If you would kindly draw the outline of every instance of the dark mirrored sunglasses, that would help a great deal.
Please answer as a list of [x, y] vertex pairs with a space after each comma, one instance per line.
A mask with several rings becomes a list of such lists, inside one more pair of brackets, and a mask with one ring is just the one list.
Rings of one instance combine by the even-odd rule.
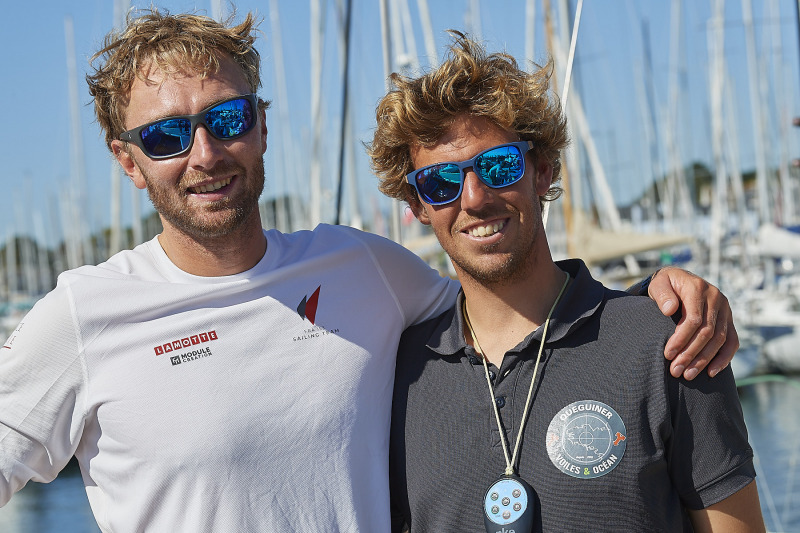
[[465, 161], [459, 162], [443, 162], [417, 169], [406, 176], [407, 182], [414, 186], [422, 200], [431, 205], [442, 205], [453, 201], [461, 196], [466, 168], [472, 168], [481, 181], [491, 188], [500, 188], [512, 185], [523, 177], [525, 170], [525, 155], [533, 146], [532, 141], [521, 141], [496, 146], [488, 149]]
[[215, 104], [196, 114], [170, 117], [158, 120], [121, 133], [118, 139], [136, 144], [151, 159], [163, 159], [180, 155], [191, 148], [197, 126], [203, 124], [212, 136], [220, 140], [231, 140], [242, 136], [249, 132], [257, 122], [256, 115], [258, 101], [255, 93], [232, 98]]

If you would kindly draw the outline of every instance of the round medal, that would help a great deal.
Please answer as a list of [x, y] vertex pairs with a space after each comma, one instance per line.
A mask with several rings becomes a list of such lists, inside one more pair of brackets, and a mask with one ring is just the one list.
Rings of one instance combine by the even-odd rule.
[[492, 484], [486, 492], [484, 500], [484, 516], [487, 533], [497, 533], [501, 531], [515, 531], [519, 533], [531, 531], [533, 523], [533, 489], [519, 477], [511, 475], [505, 475]]
[[582, 400], [568, 405], [562, 409], [553, 417], [547, 432], [547, 452], [553, 464], [564, 473], [580, 479], [591, 479], [608, 474], [619, 464], [625, 452], [627, 432], [622, 418], [610, 405], [594, 400]]

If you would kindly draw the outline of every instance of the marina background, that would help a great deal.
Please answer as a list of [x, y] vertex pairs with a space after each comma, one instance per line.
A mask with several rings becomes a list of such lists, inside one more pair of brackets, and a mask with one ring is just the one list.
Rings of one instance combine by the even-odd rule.
[[[742, 345], [733, 363], [751, 439], [756, 452], [762, 505], [769, 531], [800, 531], [800, 483], [798, 476], [800, 337], [800, 174], [793, 161], [800, 156], [800, 130], [792, 122], [800, 113], [799, 1], [792, 0], [585, 0], [415, 0], [312, 0], [306, 1], [246, 0], [235, 2], [235, 19], [252, 10], [261, 18], [262, 97], [274, 101], [267, 117], [270, 134], [265, 163], [267, 183], [261, 206], [264, 225], [290, 231], [336, 221], [385, 235], [411, 248], [445, 274], [453, 273], [435, 240], [398, 205], [379, 195], [362, 146], [372, 135], [375, 105], [386, 90], [388, 72], [416, 73], [436, 63], [448, 42], [446, 28], [460, 29], [484, 41], [489, 51], [507, 51], [530, 68], [553, 57], [555, 94], [563, 94], [573, 23], [581, 7], [567, 111], [574, 143], [565, 155], [569, 193], [553, 205], [548, 224], [555, 257], [581, 256], [608, 285], [622, 286], [667, 263], [697, 272], [721, 287], [731, 300]], [[9, 4], [0, 20], [0, 65], [6, 82], [0, 86], [5, 128], [0, 128], [0, 184], [6, 193], [0, 220], [0, 334], [8, 334], [33, 303], [52, 287], [59, 272], [83, 264], [100, 262], [114, 252], [151, 238], [161, 228], [145, 195], [130, 185], [110, 156], [95, 120], [84, 78], [90, 71], [89, 58], [129, 9], [147, 8], [151, 1], [103, 0], [68, 2], [46, 1]], [[95, 531], [78, 471], [70, 470], [49, 485], [31, 483], [0, 512], [0, 532]], [[179, 0], [152, 2], [173, 12], [199, 11], [221, 19], [234, 13], [233, 2]], [[345, 31], [347, 5], [352, 9], [349, 34]]]
[[[749, 0], [589, 2], [582, 9], [570, 94], [580, 95], [591, 135], [617, 206], [631, 206], [672, 164], [667, 156], [667, 117], [678, 113], [673, 128], [681, 165], [701, 164], [713, 171], [710, 33], [718, 3], [723, 7], [725, 82], [738, 121], [725, 127], [737, 139], [741, 173], [756, 169], [756, 144], [751, 110], [754, 99], [765, 112], [769, 145], [791, 142], [786, 157], [800, 157], [792, 116], [800, 114], [796, 2], [792, 0], [760, 0], [752, 2], [754, 44], [762, 88], [751, 96], [743, 7]], [[9, 234], [28, 235], [52, 247], [77, 231], [83, 237], [112, 226], [112, 161], [95, 121], [84, 77], [90, 71], [89, 60], [111, 28], [119, 25], [126, 6], [145, 9], [151, 1], [89, 0], [81, 3], [41, 0], [33, 16], [29, 4], [10, 2], [0, 23], [1, 66], [6, 82], [0, 88], [6, 126], [0, 130], [0, 156], [5, 168], [0, 178], [8, 208], [0, 211], [0, 226]], [[388, 233], [386, 217], [393, 203], [379, 195], [361, 143], [371, 140], [375, 106], [386, 89], [387, 70], [409, 72], [429, 65], [444, 52], [448, 28], [464, 30], [483, 40], [490, 51], [508, 51], [524, 65], [531, 59], [542, 65], [550, 57], [543, 0], [440, 0], [424, 2], [404, 0], [353, 0], [349, 60], [349, 94], [352, 128], [346, 138], [345, 174], [354, 173], [357, 206], [344, 194], [343, 221], [359, 220], [375, 232]], [[320, 169], [321, 221], [333, 222], [339, 161], [343, 87], [341, 34], [343, 0], [295, 2], [271, 0], [241, 0], [235, 3], [237, 19], [250, 10], [262, 18], [262, 37], [255, 43], [263, 59], [261, 96], [274, 102], [267, 119], [270, 130], [265, 201], [290, 195], [310, 203], [311, 163], [317, 158]], [[131, 227], [137, 218], [153, 212], [145, 196], [123, 178], [120, 189], [120, 216], [122, 227]], [[197, 11], [227, 17], [233, 6], [227, 2], [164, 0], [153, 4], [174, 12]], [[554, 39], [569, 32], [577, 1], [549, 0]], [[381, 7], [387, 4], [392, 34], [391, 69], [384, 66]], [[80, 225], [64, 212], [69, 203], [80, 205]], [[418, 6], [428, 5], [431, 42], [426, 42], [426, 26]], [[674, 8], [679, 10], [676, 52], [671, 37]], [[553, 82], [563, 88], [563, 60]], [[314, 221], [298, 218], [292, 225], [305, 228]], [[140, 196], [135, 217], [133, 196]], [[531, 4], [533, 25], [528, 24]]]

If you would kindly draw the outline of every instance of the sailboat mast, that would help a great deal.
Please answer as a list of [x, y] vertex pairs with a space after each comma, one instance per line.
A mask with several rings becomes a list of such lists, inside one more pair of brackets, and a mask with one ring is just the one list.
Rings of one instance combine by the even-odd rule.
[[[388, 92], [391, 88], [390, 76], [393, 69], [393, 64], [392, 60], [394, 52], [393, 48], [390, 18], [391, 7], [388, 0], [380, 0], [379, 6], [380, 10], [381, 32], [382, 44], [385, 92]], [[390, 202], [390, 238], [396, 242], [402, 243], [402, 237], [400, 229], [401, 225], [400, 206], [399, 202]]]
[[[352, 96], [348, 84], [343, 92], [342, 135], [342, 142], [340, 154], [340, 173], [342, 182], [347, 192], [347, 197], [350, 208], [350, 214], [347, 225], [359, 229], [363, 229], [363, 219], [361, 213], [359, 190], [356, 169], [356, 154], [353, 129], [353, 117]], [[346, 23], [347, 27], [342, 36], [343, 54], [348, 59], [352, 32], [352, 0], [347, 0], [348, 19]], [[343, 71], [349, 80], [349, 58], [348, 63], [343, 65]], [[345, 168], [345, 155], [349, 159], [350, 165]], [[337, 219], [340, 213], [340, 205], [337, 205]], [[338, 192], [341, 200], [342, 189]]]
[[85, 199], [86, 185], [83, 140], [80, 119], [80, 109], [77, 80], [77, 70], [75, 56], [74, 28], [72, 18], [66, 15], [64, 21], [66, 48], [66, 54], [68, 78], [68, 92], [71, 123], [71, 166], [72, 182], [70, 208], [70, 225], [66, 226], [67, 230], [71, 232], [68, 241], [72, 241], [73, 251], [70, 260], [70, 268], [93, 263], [92, 251], [89, 242], [84, 243], [84, 218], [88, 212]]
[[[760, 221], [762, 225], [772, 222], [773, 218], [770, 208], [770, 199], [769, 192], [766, 151], [767, 151], [765, 125], [762, 109], [762, 104], [765, 100], [760, 82], [761, 78], [760, 64], [756, 52], [755, 36], [752, 13], [752, 0], [742, 0], [742, 7], [748, 68], [748, 76], [751, 104], [751, 109], [754, 132], [756, 167], [756, 183]], [[775, 280], [775, 267], [773, 261], [764, 261], [765, 285], [772, 286]]]
[[18, 290], [18, 275], [17, 268], [18, 264], [17, 253], [17, 245], [16, 247], [17, 238], [13, 227], [9, 226], [6, 231], [6, 252], [5, 256], [6, 262], [7, 287], [8, 295], [8, 300], [12, 302]]
[[[728, 165], [730, 169], [730, 179], [737, 219], [738, 234], [741, 241], [740, 254], [740, 261], [743, 268], [748, 267], [750, 261], [747, 248], [751, 232], [748, 224], [743, 179], [741, 172], [741, 163], [739, 155], [738, 137], [734, 132], [740, 131], [738, 123], [738, 115], [735, 103], [736, 97], [734, 83], [725, 64], [725, 90], [722, 116], [725, 117], [724, 133]], [[723, 212], [727, 215], [727, 209]]]
[[428, 59], [428, 64], [430, 68], [435, 68], [438, 64], [438, 60], [430, 14], [427, 0], [418, 0], [417, 2], [423, 33], [426, 52]]
[[225, 16], [226, 16], [224, 4], [222, 0], [211, 0], [211, 10], [212, 18], [218, 21], [222, 21]]
[[[570, 171], [578, 171], [576, 147], [574, 145], [566, 150], [567, 163], [562, 165], [561, 172], [562, 177], [561, 184], [563, 191], [562, 207], [565, 226], [567, 255], [571, 257], [575, 255], [574, 244], [574, 233], [572, 208], [573, 202], [578, 203], [577, 196], [575, 201], [572, 197], [574, 187], [570, 179]], [[557, 51], [558, 44], [554, 36], [552, 14], [550, 0], [543, 0], [544, 22], [547, 46], [556, 62], [555, 68], [558, 74], [561, 59]], [[547, 202], [545, 206], [545, 211], [543, 215], [543, 222], [546, 226], [551, 202]], [[558, 75], [552, 77], [553, 91], [558, 94]], [[562, 110], [568, 117], [570, 113], [565, 105]], [[572, 121], [567, 121], [570, 126]]]
[[526, 0], [525, 29], [525, 50], [526, 68], [530, 68], [530, 66], [535, 60], [535, 38], [536, 0]]
[[659, 178], [663, 177], [662, 167], [660, 163], [658, 129], [656, 116], [655, 91], [653, 76], [652, 59], [649, 28], [647, 21], [643, 19], [641, 23], [641, 34], [644, 62], [644, 70], [640, 86], [641, 95], [642, 115], [646, 143], [649, 149], [647, 153], [653, 183], [648, 185], [646, 195], [648, 199], [647, 212], [649, 218], [657, 228], [658, 220], [658, 203], [659, 199], [664, 209], [663, 214], [665, 222], [671, 223], [672, 219], [671, 199], [667, 194], [665, 182], [659, 183]]
[[46, 234], [44, 228], [44, 224], [41, 211], [37, 210], [33, 215], [34, 234], [38, 245], [38, 269], [39, 283], [42, 293], [50, 291], [53, 287], [53, 279], [46, 243]]
[[680, 107], [684, 101], [681, 95], [680, 75], [684, 72], [685, 67], [681, 50], [682, 6], [682, 0], [673, 0], [671, 12], [669, 88], [666, 135], [667, 155], [670, 167], [669, 178], [672, 182], [677, 195], [678, 215], [675, 219], [676, 224], [679, 220], [681, 232], [689, 233], [694, 220], [694, 209], [689, 193], [684, 171], [682, 155], [679, 139], [683, 138], [678, 132], [678, 126], [681, 122], [679, 114]]
[[482, 40], [482, 30], [480, 10], [480, 0], [469, 0], [467, 11], [465, 14], [465, 26], [473, 38], [479, 41]]
[[[142, 197], [145, 193], [139, 189], [135, 188], [131, 188], [131, 206], [132, 216], [131, 220], [132, 226], [132, 237], [133, 241], [130, 246], [136, 246], [144, 241], [144, 233], [142, 217]], [[119, 22], [121, 28], [124, 24], [124, 19], [130, 7], [130, 0], [117, 0], [119, 7], [121, 17]]]
[[[341, 209], [344, 181], [345, 148], [348, 144], [346, 135], [347, 134], [349, 119], [349, 56], [351, 25], [352, 0], [346, 0], [343, 5], [345, 11], [343, 28], [340, 34], [341, 48], [342, 80], [342, 93], [339, 154], [338, 177], [337, 195], [335, 217], [335, 224], [339, 226], [341, 218]], [[357, 206], [351, 206], [352, 209]]]
[[[107, 254], [109, 256], [113, 255], [122, 249], [121, 194], [121, 169], [116, 160], [112, 157], [110, 168], [110, 182], [111, 186], [110, 207], [110, 239]], [[113, 14], [113, 27], [117, 30], [123, 29], [125, 16], [129, 6], [128, 0], [115, 0]]]
[[[287, 165], [286, 162], [292, 159], [294, 148], [291, 132], [291, 123], [289, 117], [289, 106], [287, 84], [287, 79], [285, 71], [283, 47], [278, 0], [270, 0], [270, 18], [272, 38], [273, 60], [275, 76], [274, 80], [277, 97], [278, 115], [281, 123], [280, 132], [281, 149], [273, 152], [276, 163], [276, 175], [275, 180], [279, 193], [276, 197], [275, 201], [277, 229], [288, 232], [293, 229], [290, 218], [290, 212], [295, 214], [299, 212], [290, 209], [290, 198], [294, 197], [289, 190], [288, 183], [297, 183], [297, 173], [294, 165]], [[291, 167], [291, 175], [288, 174]]]
[[[781, 24], [776, 23], [770, 33], [772, 37], [772, 50], [764, 56], [771, 58], [772, 64], [772, 86], [777, 114], [778, 150], [779, 154], [778, 163], [778, 173], [780, 182], [781, 200], [781, 221], [784, 226], [793, 225], [797, 219], [796, 205], [792, 181], [789, 171], [789, 161], [788, 136], [789, 122], [786, 118], [788, 114], [788, 106], [785, 96], [785, 83], [783, 59], [783, 44]], [[779, 20], [780, 14], [780, 8], [777, 0], [768, 0], [765, 6], [767, 13], [766, 20], [775, 21]]]
[[756, 49], [751, 0], [742, 0], [742, 7], [746, 46], [746, 51], [748, 67], [748, 79], [750, 92], [752, 120], [753, 122], [756, 165], [756, 181], [758, 197], [759, 216], [762, 224], [770, 222], [772, 218], [770, 210], [768, 179], [766, 157], [766, 137], [764, 119], [762, 111], [762, 104], [763, 100], [759, 84], [760, 76], [760, 69]]
[[[15, 195], [16, 197], [14, 202], [15, 210], [16, 226], [18, 229], [17, 241], [19, 245], [22, 289], [21, 291], [25, 299], [30, 299], [35, 295], [39, 294], [37, 272], [32, 246], [32, 239], [27, 235], [23, 235], [30, 226], [30, 221], [22, 207], [30, 204], [28, 191], [26, 191], [19, 196]], [[20, 197], [25, 198], [25, 201], [19, 201]]]
[[321, 185], [321, 148], [322, 126], [323, 119], [321, 94], [322, 72], [323, 41], [322, 37], [324, 32], [323, 19], [321, 12], [320, 0], [310, 0], [310, 38], [311, 68], [311, 115], [313, 136], [312, 145], [312, 156], [310, 178], [310, 226], [314, 229], [321, 221], [321, 198], [322, 194]]
[[723, 232], [725, 200], [727, 187], [727, 174], [723, 150], [723, 143], [722, 96], [724, 89], [724, 0], [713, 0], [713, 15], [708, 22], [708, 39], [709, 59], [711, 64], [709, 85], [711, 108], [712, 132], [712, 148], [715, 165], [715, 176], [712, 183], [713, 191], [711, 211], [710, 244], [710, 269], [708, 278], [712, 283], [719, 284], [720, 277], [721, 243]]

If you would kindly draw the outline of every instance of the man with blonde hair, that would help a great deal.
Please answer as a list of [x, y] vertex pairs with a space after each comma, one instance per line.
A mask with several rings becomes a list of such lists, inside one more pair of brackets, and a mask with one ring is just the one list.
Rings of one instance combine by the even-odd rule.
[[703, 374], [692, 382], [671, 378], [661, 354], [675, 325], [652, 301], [602, 287], [579, 259], [553, 262], [542, 220], [542, 204], [559, 196], [560, 153], [567, 145], [566, 121], [548, 88], [552, 65], [527, 74], [509, 54], [487, 54], [479, 44], [455, 31], [449, 57], [434, 70], [416, 78], [393, 76], [395, 88], [378, 104], [376, 131], [369, 151], [383, 191], [407, 202], [419, 221], [431, 226], [457, 273], [463, 289], [446, 313], [405, 331], [398, 350], [390, 443], [390, 485], [395, 531], [517, 532], [546, 531], [763, 531], [751, 450], [730, 368], [713, 379]]
[[[259, 55], [253, 47], [255, 22], [250, 14], [239, 24], [220, 23], [203, 16], [152, 11], [129, 19], [126, 29], [110, 34], [95, 59], [99, 64], [87, 79], [108, 147], [135, 186], [146, 190], [162, 221], [163, 231], [153, 239], [96, 266], [87, 266], [63, 273], [56, 288], [35, 305], [0, 351], [0, 506], [29, 481], [51, 482], [73, 455], [77, 457], [93, 512], [102, 531], [314, 531], [385, 531], [389, 529], [388, 462], [389, 416], [396, 350], [403, 329], [442, 313], [455, 297], [459, 284], [441, 277], [410, 252], [388, 240], [350, 228], [321, 225], [313, 230], [288, 234], [262, 229], [257, 206], [264, 182], [263, 155], [267, 147], [266, 102], [259, 98]], [[678, 331], [679, 365], [702, 369], [721, 346], [722, 353], [709, 368], [726, 366], [736, 334], [727, 330], [730, 313], [725, 297], [701, 280], [676, 270], [655, 279], [664, 300], [683, 298], [690, 319]], [[686, 284], [683, 291], [671, 291], [670, 280]]]

